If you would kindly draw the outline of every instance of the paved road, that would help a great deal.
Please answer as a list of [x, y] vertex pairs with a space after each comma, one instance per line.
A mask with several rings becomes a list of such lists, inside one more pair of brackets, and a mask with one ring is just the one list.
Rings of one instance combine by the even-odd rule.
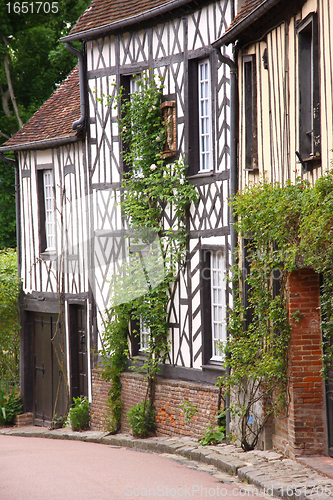
[[189, 468], [174, 461], [155, 454], [134, 451], [117, 447], [85, 442], [8, 436], [0, 435], [0, 500], [125, 500], [129, 498], [214, 498], [248, 498], [253, 496], [241, 491], [241, 485], [223, 483], [210, 474]]

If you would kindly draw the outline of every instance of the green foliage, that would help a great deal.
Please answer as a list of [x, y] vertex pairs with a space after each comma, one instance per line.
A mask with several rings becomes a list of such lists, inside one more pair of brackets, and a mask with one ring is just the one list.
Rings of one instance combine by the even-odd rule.
[[184, 400], [184, 401], [179, 407], [181, 410], [184, 416], [185, 422], [186, 424], [190, 424], [192, 419], [198, 412], [197, 405], [193, 405], [193, 404], [186, 400]]
[[128, 326], [131, 311], [127, 304], [122, 304], [114, 308], [114, 316], [105, 323], [105, 327], [103, 335], [103, 339], [105, 348], [101, 351], [104, 367], [102, 375], [104, 379], [108, 381], [113, 380], [109, 391], [108, 398], [109, 416], [108, 414], [107, 427], [110, 433], [117, 433], [120, 429], [120, 423], [122, 406], [121, 397], [121, 384], [120, 375], [125, 369], [127, 362], [128, 346], [127, 342]]
[[4, 164], [0, 161], [0, 249], [16, 247], [16, 223], [15, 200], [15, 167], [11, 164]]
[[0, 381], [0, 426], [10, 425], [14, 425], [15, 416], [22, 413], [23, 407], [22, 400], [20, 395], [14, 386], [11, 391], [7, 382]]
[[152, 405], [146, 401], [140, 403], [133, 406], [127, 415], [130, 426], [134, 437], [143, 438], [147, 437], [155, 431], [155, 413]]
[[[187, 246], [186, 217], [190, 203], [197, 200], [195, 189], [186, 180], [186, 167], [181, 157], [169, 164], [162, 155], [165, 141], [165, 125], [162, 120], [160, 105], [163, 87], [156, 84], [154, 80], [144, 76], [138, 83], [139, 90], [131, 95], [130, 99], [125, 100], [122, 88], [113, 105], [118, 110], [120, 134], [125, 145], [123, 156], [129, 172], [124, 175], [121, 207], [129, 226], [131, 237], [129, 244], [131, 251], [130, 256], [114, 278], [112, 300], [114, 305], [108, 312], [109, 321], [104, 334], [104, 363], [106, 376], [114, 382], [110, 392], [111, 428], [115, 430], [119, 428], [121, 405], [120, 397], [121, 393], [120, 374], [125, 368], [125, 358], [127, 351], [128, 324], [131, 318], [151, 329], [143, 365], [135, 368], [147, 377], [148, 385], [146, 398], [152, 406], [154, 398], [155, 378], [161, 364], [166, 358], [169, 349], [168, 338], [168, 306], [175, 292], [175, 285], [181, 268], [184, 264]], [[176, 221], [172, 228], [164, 228], [163, 209], [172, 209]]]
[[89, 403], [86, 398], [77, 397], [76, 399], [74, 396], [73, 400], [74, 402], [69, 410], [69, 414], [68, 418], [70, 422], [73, 431], [81, 431], [89, 429]]
[[8, 249], [0, 252], [0, 321], [1, 325], [0, 338], [0, 379], [6, 379], [16, 381], [19, 377], [19, 333], [20, 329], [17, 302], [20, 285], [20, 282], [17, 276], [17, 256], [16, 251]]
[[[256, 444], [259, 434], [271, 414], [281, 412], [285, 405], [287, 377], [287, 350], [290, 333], [290, 327], [286, 304], [286, 284], [288, 275], [291, 271], [304, 267], [311, 267], [323, 276], [322, 296], [323, 330], [325, 353], [326, 358], [332, 359], [333, 307], [332, 291], [333, 287], [333, 173], [329, 173], [312, 185], [299, 178], [294, 186], [288, 181], [285, 186], [264, 182], [248, 187], [234, 197], [233, 208], [238, 219], [237, 228], [240, 238], [248, 238], [247, 251], [250, 271], [245, 278], [247, 284], [249, 305], [247, 311], [244, 306], [243, 287], [244, 272], [237, 263], [232, 270], [234, 286], [238, 290], [233, 308], [230, 314], [229, 329], [230, 335], [226, 350], [228, 363], [231, 373], [227, 380], [227, 390], [232, 393], [235, 401], [231, 408], [233, 415], [238, 418], [242, 437], [241, 443], [244, 450], [253, 449]], [[265, 402], [266, 417], [260, 422], [255, 415], [255, 406], [260, 400]], [[250, 309], [252, 320], [248, 326], [245, 320]], [[279, 278], [279, 287], [273, 286]]]
[[199, 444], [203, 446], [211, 445], [215, 445], [221, 443], [225, 438], [225, 427], [215, 426], [215, 427], [212, 425], [208, 426], [203, 437], [200, 441]]

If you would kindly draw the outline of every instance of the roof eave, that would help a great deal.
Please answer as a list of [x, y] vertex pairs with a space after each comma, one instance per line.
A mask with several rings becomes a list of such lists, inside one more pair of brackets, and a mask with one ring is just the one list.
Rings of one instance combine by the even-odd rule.
[[85, 40], [92, 39], [105, 34], [123, 29], [139, 23], [144, 22], [170, 11], [183, 6], [191, 2], [193, 0], [172, 0], [163, 5], [149, 10], [142, 13], [107, 25], [76, 33], [60, 38], [60, 42], [68, 42], [76, 40]]
[[53, 147], [57, 147], [65, 144], [72, 143], [83, 139], [78, 136], [66, 136], [62, 137], [42, 140], [20, 144], [4, 146], [0, 147], [0, 152], [18, 151], [27, 150], [44, 149], [48, 149]]
[[229, 30], [223, 35], [219, 39], [212, 43], [213, 48], [218, 48], [223, 45], [227, 45], [235, 41], [240, 33], [245, 29], [249, 27], [252, 23], [256, 21], [261, 17], [269, 10], [281, 0], [266, 0], [266, 1], [249, 14], [241, 21]]

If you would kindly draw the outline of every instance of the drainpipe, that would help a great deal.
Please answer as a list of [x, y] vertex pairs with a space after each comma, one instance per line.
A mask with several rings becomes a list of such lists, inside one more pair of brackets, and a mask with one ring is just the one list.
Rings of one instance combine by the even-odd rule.
[[[230, 108], [231, 110], [230, 123], [230, 186], [229, 195], [230, 201], [233, 201], [234, 196], [237, 191], [238, 187], [237, 154], [238, 138], [238, 94], [237, 71], [237, 50], [234, 48], [233, 52], [234, 60], [226, 56], [221, 53], [221, 47], [215, 46], [214, 47], [218, 58], [220, 62], [228, 65], [230, 69]], [[235, 229], [235, 224], [236, 218], [232, 206], [230, 206], [230, 228], [231, 250], [231, 265], [234, 266], [236, 259], [235, 251], [237, 244], [237, 235]], [[225, 398], [226, 412], [226, 433], [230, 434], [230, 395], [227, 394]], [[230, 369], [227, 364], [226, 371], [226, 376], [230, 376]], [[235, 304], [235, 286], [232, 289], [233, 300]]]
[[84, 64], [84, 60], [83, 53], [76, 49], [71, 46], [69, 42], [66, 42], [65, 45], [67, 50], [78, 58], [79, 66], [79, 74], [80, 96], [80, 101], [81, 115], [79, 119], [75, 121], [72, 125], [72, 129], [76, 131], [80, 130], [84, 127], [86, 118], [86, 104], [85, 91]]

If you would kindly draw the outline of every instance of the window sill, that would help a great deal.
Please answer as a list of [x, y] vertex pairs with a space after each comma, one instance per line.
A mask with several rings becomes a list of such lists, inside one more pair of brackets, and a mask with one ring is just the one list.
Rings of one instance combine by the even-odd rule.
[[306, 158], [302, 159], [303, 161], [302, 165], [303, 165], [304, 172], [312, 171], [314, 169], [320, 166], [321, 164], [321, 157], [319, 156], [313, 156]]
[[259, 172], [259, 168], [257, 167], [245, 167], [245, 169], [244, 170], [248, 172], [255, 172], [255, 173]]
[[55, 250], [49, 251], [46, 250], [46, 251], [40, 253], [40, 257], [41, 259], [46, 261], [49, 260], [51, 261], [56, 260], [57, 256], [57, 252]]
[[209, 170], [209, 171], [198, 172], [197, 174], [189, 176], [187, 176], [187, 179], [194, 179], [206, 177], [210, 177], [214, 175], [214, 171], [213, 170]]
[[223, 361], [210, 361], [210, 362], [206, 364], [201, 366], [202, 370], [206, 371], [217, 371], [225, 373], [225, 369], [223, 366]]

